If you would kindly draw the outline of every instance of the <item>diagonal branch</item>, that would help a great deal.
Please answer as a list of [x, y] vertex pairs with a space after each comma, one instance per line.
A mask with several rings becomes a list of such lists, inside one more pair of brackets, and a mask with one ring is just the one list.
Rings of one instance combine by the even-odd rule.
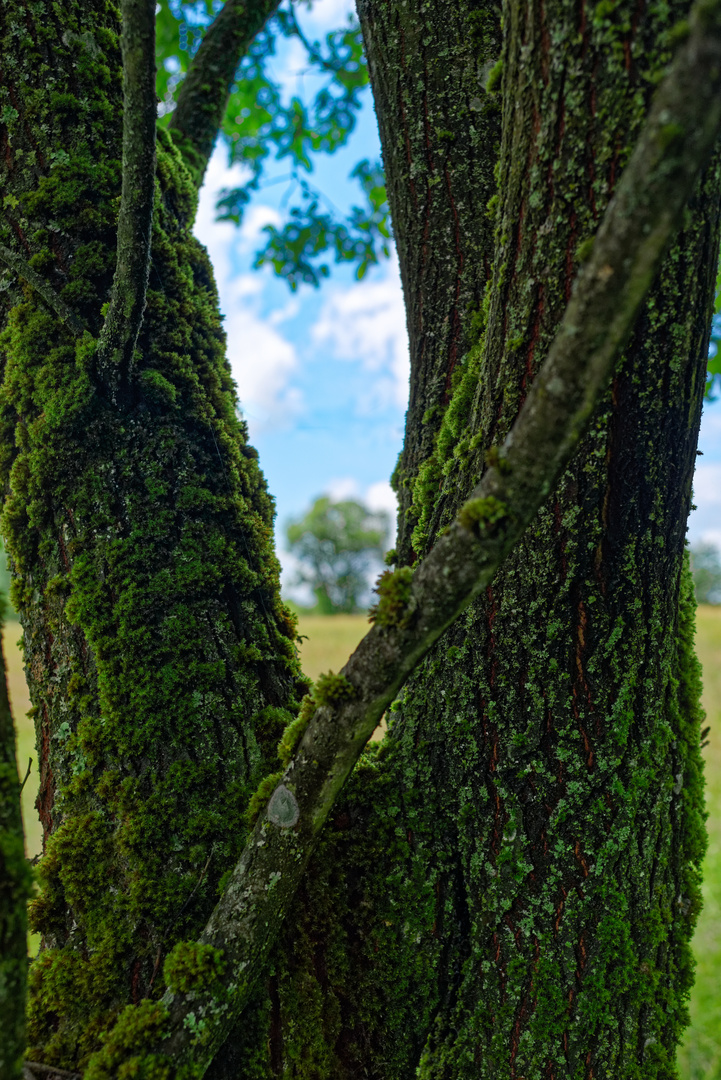
[[721, 0], [705, 0], [694, 8], [689, 34], [657, 94], [641, 136], [597, 234], [589, 260], [580, 273], [560, 327], [514, 427], [459, 516], [407, 583], [408, 570], [396, 572], [382, 589], [376, 624], [343, 668], [344, 679], [336, 681], [336, 702], [318, 707], [294, 757], [255, 828], [227, 887], [199, 940], [222, 951], [228, 985], [219, 997], [217, 989], [164, 995], [170, 1033], [155, 1049], [180, 1069], [191, 1062], [203, 1072], [244, 1007], [299, 884], [321, 828], [341, 788], [382, 715], [416, 665], [440, 635], [489, 582], [553, 488], [587, 426], [675, 229], [699, 172], [708, 159], [721, 127]]
[[176, 106], [169, 123], [169, 129], [197, 184], [200, 188], [223, 118], [238, 65], [254, 38], [279, 6], [279, 0], [226, 0], [225, 4], [207, 31], [185, 78], [180, 86]]
[[109, 305], [98, 343], [98, 361], [100, 369], [117, 373], [130, 367], [144, 313], [149, 269], [155, 173], [156, 118], [157, 112], [155, 82], [155, 0], [122, 0], [123, 114], [122, 185], [117, 235], [117, 260]]
[[21, 256], [4, 246], [0, 246], [0, 260], [20, 277], [24, 278], [43, 299], [50, 309], [78, 335], [82, 334], [85, 328], [81, 319], [65, 302], [55, 290], [50, 283], [35, 271]]

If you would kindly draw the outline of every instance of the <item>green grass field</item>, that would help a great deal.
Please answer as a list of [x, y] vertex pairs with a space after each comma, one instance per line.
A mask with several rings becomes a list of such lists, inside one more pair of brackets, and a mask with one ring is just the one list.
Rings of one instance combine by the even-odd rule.
[[697, 961], [696, 982], [690, 1003], [691, 1021], [680, 1055], [680, 1069], [683, 1080], [721, 1080], [721, 607], [701, 606], [697, 614], [697, 651], [703, 667], [704, 693], [703, 701], [710, 727], [709, 743], [705, 750], [709, 844], [704, 869], [704, 906], [694, 940], [694, 949]]
[[[704, 704], [711, 729], [709, 744], [705, 749], [706, 764], [709, 843], [704, 872], [704, 907], [694, 941], [697, 963], [697, 978], [691, 1001], [691, 1025], [680, 1054], [681, 1080], [721, 1080], [721, 607], [704, 606], [699, 609], [697, 619], [697, 648], [704, 672]], [[300, 649], [304, 670], [314, 680], [323, 671], [339, 669], [369, 626], [364, 615], [315, 616], [300, 616], [299, 631], [304, 637]], [[10, 622], [4, 629], [3, 636], [11, 702], [18, 727], [18, 759], [21, 776], [25, 775], [29, 756], [35, 758], [32, 724], [26, 717], [29, 703], [22, 667], [22, 658], [16, 643], [20, 635], [19, 624]], [[35, 763], [23, 793], [23, 806], [28, 854], [32, 856], [40, 850], [41, 833], [34, 806], [38, 777]]]

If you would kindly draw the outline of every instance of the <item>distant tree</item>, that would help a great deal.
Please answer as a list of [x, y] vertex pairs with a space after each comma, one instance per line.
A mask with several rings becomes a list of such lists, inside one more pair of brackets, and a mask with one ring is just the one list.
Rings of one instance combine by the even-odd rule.
[[327, 496], [317, 498], [303, 517], [288, 524], [286, 533], [290, 549], [301, 565], [297, 578], [298, 583], [309, 584], [315, 596], [319, 613], [328, 614], [356, 612], [361, 609], [363, 594], [367, 591], [369, 578], [374, 563], [379, 562], [387, 545], [389, 526], [388, 515], [384, 512], [372, 512], [360, 502], [349, 500], [335, 502]]
[[690, 557], [691, 567], [697, 602], [701, 604], [721, 604], [721, 559], [718, 548], [710, 543], [702, 543], [691, 548]]

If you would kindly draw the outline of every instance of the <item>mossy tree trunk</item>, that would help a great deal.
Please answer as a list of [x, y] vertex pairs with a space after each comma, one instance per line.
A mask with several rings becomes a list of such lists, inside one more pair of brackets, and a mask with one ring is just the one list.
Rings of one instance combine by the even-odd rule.
[[[692, 647], [692, 608], [683, 556], [718, 243], [719, 168], [715, 160], [702, 178], [609, 394], [570, 470], [491, 589], [437, 645], [395, 703], [388, 738], [364, 756], [336, 809], [254, 1001], [210, 1071], [216, 1078], [585, 1080], [671, 1077], [692, 972], [688, 944], [699, 902], [698, 867], [704, 844], [698, 737], [698, 675]], [[94, 345], [112, 280], [120, 173], [120, 72], [117, 13], [112, 4], [10, 0], [1, 11], [3, 243], [46, 279], [88, 330], [79, 338], [26, 282], [9, 275], [2, 314], [4, 530], [14, 564], [42, 767], [39, 807], [46, 834], [42, 893], [32, 916], [45, 945], [32, 970], [31, 1055], [71, 1068], [83, 1064], [123, 1004], [159, 994], [168, 948], [201, 928], [245, 836], [243, 812], [258, 777], [274, 770], [274, 745], [302, 690], [271, 548], [272, 505], [235, 410], [210, 266], [191, 234], [195, 184], [169, 137], [160, 137], [148, 304], [133, 366], [119, 395], [94, 363]], [[497, 9], [471, 0], [362, 0], [360, 7], [379, 119], [409, 321], [413, 381], [405, 444], [396, 476], [401, 500], [398, 557], [405, 564], [425, 553], [483, 472], [487, 453], [508, 432], [559, 322], [580, 260], [618, 180], [687, 4], [505, 3], [502, 42]]]
[[28, 1056], [73, 1068], [81, 1064], [119, 1008], [161, 988], [164, 957], [176, 939], [195, 935], [217, 900], [219, 879], [236, 861], [247, 831], [243, 817], [250, 793], [275, 762], [275, 746], [305, 687], [297, 671], [293, 621], [281, 605], [272, 539], [273, 505], [236, 408], [211, 266], [192, 233], [196, 188], [169, 137], [159, 137], [151, 268], [144, 320], [133, 363], [119, 389], [95, 362], [95, 345], [115, 266], [115, 232], [121, 181], [122, 90], [118, 14], [113, 3], [9, 1], [0, 10], [3, 220], [1, 241], [39, 272], [88, 329], [79, 338], [22, 278], [7, 272], [2, 315], [3, 530], [14, 569], [14, 599], [23, 623], [26, 670], [36, 723], [41, 775], [38, 806], [45, 834], [41, 897], [34, 903], [30, 924], [43, 935], [43, 950], [32, 966]]

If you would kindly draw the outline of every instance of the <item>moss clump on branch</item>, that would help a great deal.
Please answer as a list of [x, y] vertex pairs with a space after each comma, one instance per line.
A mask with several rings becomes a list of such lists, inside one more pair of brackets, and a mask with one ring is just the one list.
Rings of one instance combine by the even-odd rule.
[[273, 792], [282, 779], [284, 770], [279, 770], [265, 776], [260, 782], [251, 797], [244, 815], [245, 824], [251, 829], [255, 823], [261, 812], [268, 802]]
[[331, 706], [336, 705], [346, 700], [351, 700], [355, 697], [357, 692], [355, 688], [344, 675], [330, 672], [320, 675], [314, 686], [313, 695], [318, 706]]
[[164, 979], [169, 989], [174, 992], [191, 993], [215, 987], [222, 989], [222, 979], [227, 967], [222, 951], [210, 945], [194, 941], [179, 941], [173, 948], [166, 958], [163, 970]]
[[318, 706], [318, 702], [313, 694], [306, 694], [302, 699], [298, 715], [292, 722], [287, 725], [278, 744], [278, 756], [284, 769], [287, 767], [296, 748], [307, 728], [310, 721]]
[[492, 526], [498, 524], [508, 517], [508, 508], [503, 502], [492, 496], [468, 500], [460, 509], [458, 515], [458, 521], [467, 529], [478, 535], [482, 534]]
[[410, 612], [409, 608], [411, 597], [413, 571], [411, 567], [405, 566], [390, 570], [386, 570], [380, 575], [374, 590], [379, 596], [378, 602], [369, 609], [369, 621], [381, 627], [402, 626], [409, 616]]
[[125, 1078], [136, 1080], [194, 1080], [194, 1073], [188, 1069], [176, 1070], [167, 1059], [153, 1051], [166, 1033], [167, 1013], [162, 1003], [145, 1000], [137, 1006], [127, 1006], [122, 1012], [100, 1051], [93, 1055], [84, 1071], [84, 1080], [119, 1080]]

